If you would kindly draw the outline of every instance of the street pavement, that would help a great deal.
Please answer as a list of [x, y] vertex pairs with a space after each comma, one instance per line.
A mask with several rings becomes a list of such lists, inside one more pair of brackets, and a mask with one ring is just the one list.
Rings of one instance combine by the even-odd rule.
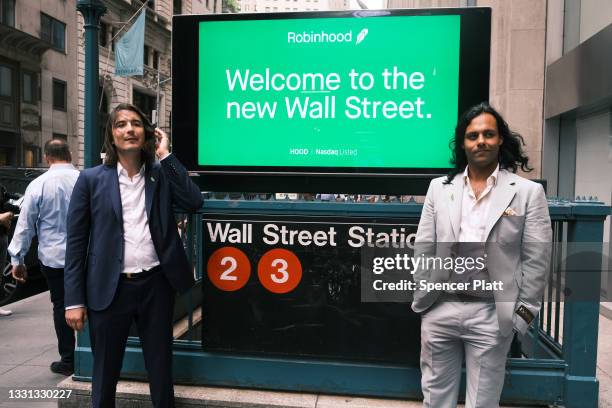
[[56, 385], [67, 377], [50, 372], [49, 367], [51, 362], [59, 359], [57, 348], [57, 343], [52, 320], [52, 306], [48, 291], [2, 307], [13, 311], [13, 315], [0, 317], [0, 407], [39, 408], [57, 407], [57, 402], [48, 401], [40, 402], [29, 398], [26, 402], [8, 399], [10, 390], [26, 389], [33, 390], [56, 389]]
[[[50, 362], [59, 359], [52, 319], [52, 308], [48, 291], [6, 306], [14, 312], [10, 317], [0, 317], [0, 408], [44, 408], [57, 407], [57, 402], [48, 400], [39, 402], [32, 399], [25, 401], [9, 400], [9, 391], [18, 389], [27, 390], [56, 390], [57, 384], [67, 378], [49, 371]], [[402, 401], [307, 394], [216, 388], [176, 386], [177, 397], [193, 398], [199, 395], [205, 395], [209, 403], [214, 400], [217, 405], [224, 400], [246, 407], [250, 404], [261, 406], [269, 400], [271, 406], [284, 406], [328, 408], [419, 408], [421, 403], [414, 401]], [[612, 320], [600, 314], [600, 325], [597, 375], [600, 382], [599, 408], [612, 408]], [[130, 382], [120, 384], [120, 391], [126, 389], [134, 391], [139, 389], [146, 394], [147, 388], [146, 384]], [[90, 383], [78, 383], [76, 388], [87, 387]]]

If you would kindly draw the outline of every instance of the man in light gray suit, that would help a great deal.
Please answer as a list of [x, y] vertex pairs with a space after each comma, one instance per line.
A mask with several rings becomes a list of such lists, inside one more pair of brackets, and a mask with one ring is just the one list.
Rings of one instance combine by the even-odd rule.
[[[456, 127], [452, 162], [455, 167], [447, 177], [434, 179], [428, 189], [415, 242], [415, 256], [459, 259], [461, 255], [485, 260], [483, 269], [472, 267], [467, 273], [460, 273], [456, 263], [454, 269], [431, 266], [417, 270], [414, 277], [416, 282], [422, 281], [442, 283], [443, 290], [417, 291], [412, 306], [413, 311], [422, 314], [421, 339], [421, 364], [424, 407], [450, 408], [457, 405], [462, 364], [464, 359], [467, 373], [466, 408], [489, 408], [498, 406], [504, 380], [506, 357], [515, 331], [525, 333], [539, 311], [549, 263], [552, 233], [547, 203], [542, 186], [514, 174], [518, 168], [529, 172], [528, 159], [522, 151], [523, 138], [510, 130], [501, 115], [484, 102], [463, 113]], [[482, 284], [475, 290], [476, 281]]]

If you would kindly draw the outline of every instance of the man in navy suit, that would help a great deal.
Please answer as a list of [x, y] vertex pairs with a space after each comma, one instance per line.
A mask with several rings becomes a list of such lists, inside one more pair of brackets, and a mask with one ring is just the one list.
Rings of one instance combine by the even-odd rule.
[[175, 407], [172, 377], [172, 325], [175, 291], [184, 292], [194, 284], [192, 267], [188, 262], [175, 222], [173, 205], [192, 212], [202, 205], [201, 193], [179, 161], [169, 151], [169, 140], [161, 129], [154, 129], [143, 113], [136, 107], [128, 104], [119, 104], [110, 115], [104, 138], [105, 159], [102, 165], [82, 171], [74, 187], [68, 213], [65, 273], [65, 293], [66, 321], [74, 330], [81, 330], [88, 317], [94, 360], [92, 394], [93, 407], [115, 407], [115, 394], [130, 326], [134, 321], [137, 325], [149, 378], [152, 401], [155, 407]]

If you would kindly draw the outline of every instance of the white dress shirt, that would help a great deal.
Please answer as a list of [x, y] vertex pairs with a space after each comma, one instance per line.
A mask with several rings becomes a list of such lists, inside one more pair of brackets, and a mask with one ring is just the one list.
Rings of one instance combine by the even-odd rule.
[[[122, 273], [139, 273], [144, 270], [148, 270], [160, 264], [159, 259], [155, 250], [150, 232], [145, 206], [145, 165], [141, 166], [139, 173], [130, 178], [121, 164], [117, 161], [117, 169], [122, 209], [124, 240], [124, 260]], [[86, 306], [82, 304], [66, 306], [65, 310], [80, 308]], [[162, 159], [168, 157], [167, 153]]]
[[121, 164], [118, 161], [117, 168], [122, 208], [124, 240], [124, 261], [122, 273], [138, 273], [144, 270], [148, 270], [160, 264], [150, 233], [148, 220], [145, 208], [145, 166], [143, 165], [138, 173], [131, 178]]
[[459, 242], [483, 242], [488, 238], [484, 236], [487, 218], [490, 206], [490, 192], [495, 188], [499, 171], [499, 164], [492, 174], [487, 178], [485, 190], [476, 198], [471, 185], [468, 174], [468, 166], [466, 166], [463, 175], [465, 186], [462, 202]]
[[[457, 248], [459, 257], [469, 257], [473, 259], [484, 256], [485, 252], [485, 247], [484, 243], [487, 237], [484, 237], [491, 198], [491, 191], [495, 188], [499, 171], [499, 164], [494, 171], [487, 179], [485, 188], [478, 198], [476, 198], [469, 179], [467, 166], [463, 173], [464, 189], [462, 201], [461, 217], [459, 237], [459, 243], [472, 243], [470, 244], [460, 244]], [[490, 283], [489, 270], [485, 267], [484, 269], [476, 269], [468, 270], [460, 274], [456, 273], [452, 275], [452, 282], [472, 283], [476, 280], [483, 280]], [[454, 293], [461, 293], [484, 298], [493, 298], [493, 292], [484, 290], [474, 290], [472, 285], [470, 290], [459, 290]]]

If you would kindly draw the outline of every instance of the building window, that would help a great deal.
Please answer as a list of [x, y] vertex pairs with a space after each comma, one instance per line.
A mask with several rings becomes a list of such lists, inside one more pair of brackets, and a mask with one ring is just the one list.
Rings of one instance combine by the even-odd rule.
[[182, 14], [182, 0], [173, 0], [173, 13], [174, 15], [178, 15]]
[[116, 31], [114, 27], [111, 27], [111, 31], [110, 29], [111, 34], [110, 38], [111, 46], [111, 50], [114, 51], [115, 51], [115, 39]]
[[14, 149], [4, 147], [0, 147], [0, 166], [7, 166], [12, 164], [12, 162], [11, 158], [13, 157], [14, 153]]
[[41, 13], [41, 39], [51, 44], [52, 44], [53, 48], [64, 53], [65, 49], [65, 24], [58, 20], [43, 13]]
[[4, 65], [0, 65], [0, 97], [4, 97], [13, 98], [13, 70], [11, 67]]
[[159, 64], [160, 54], [157, 50], [154, 50], [153, 53], [153, 68], [157, 70], [159, 68]]
[[109, 25], [104, 22], [100, 22], [99, 37], [99, 45], [103, 47], [107, 47], [108, 45], [108, 26]]
[[67, 109], [67, 96], [66, 89], [67, 91], [66, 82], [57, 79], [53, 79], [53, 109], [57, 110], [66, 111]]
[[6, 103], [0, 99], [0, 125], [15, 126], [15, 115], [14, 104], [10, 103]]
[[149, 95], [134, 89], [133, 92], [132, 103], [141, 109], [147, 116], [152, 121], [152, 113], [156, 108], [156, 96]]
[[147, 7], [152, 10], [154, 11], [155, 9], [155, 1], [153, 0], [131, 0], [131, 4], [134, 6], [139, 7], [143, 4], [146, 3]]
[[155, 1], [153, 0], [132, 0], [132, 5], [139, 7], [143, 4], [146, 3], [147, 7], [152, 10], [155, 10]]
[[15, 84], [18, 80], [15, 76], [16, 69], [8, 65], [0, 64], [0, 125], [14, 127], [16, 124], [16, 93]]
[[38, 100], [38, 76], [36, 73], [25, 71], [23, 71], [23, 85], [22, 96], [23, 102], [30, 103], [36, 103]]
[[144, 55], [143, 59], [144, 61], [144, 65], [150, 65], [149, 62], [150, 55], [151, 51], [149, 46], [145, 45], [144, 48]]
[[0, 0], [0, 23], [13, 27], [15, 26], [15, 0]]
[[52, 133], [52, 139], [61, 139], [67, 141], [67, 136], [66, 134], [54, 133], [56, 132]]
[[32, 145], [23, 145], [23, 167], [37, 167], [40, 161], [41, 150], [40, 147]]

